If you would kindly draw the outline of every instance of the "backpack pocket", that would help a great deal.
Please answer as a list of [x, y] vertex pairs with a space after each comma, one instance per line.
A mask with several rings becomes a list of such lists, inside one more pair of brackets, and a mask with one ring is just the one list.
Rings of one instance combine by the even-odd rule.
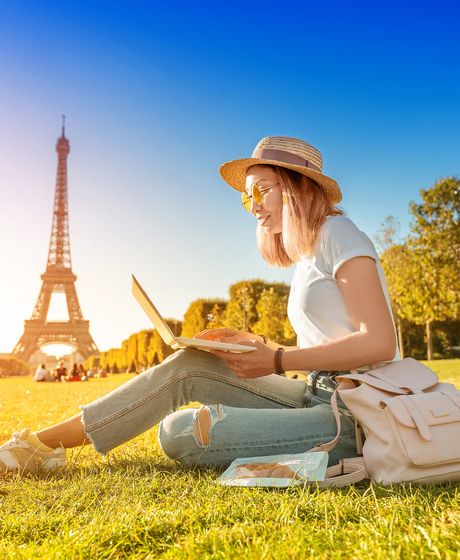
[[381, 407], [385, 408], [387, 417], [395, 435], [399, 440], [411, 464], [415, 466], [432, 466], [460, 462], [460, 415], [459, 396], [457, 390], [451, 394], [447, 393], [421, 393], [397, 396], [381, 401]]

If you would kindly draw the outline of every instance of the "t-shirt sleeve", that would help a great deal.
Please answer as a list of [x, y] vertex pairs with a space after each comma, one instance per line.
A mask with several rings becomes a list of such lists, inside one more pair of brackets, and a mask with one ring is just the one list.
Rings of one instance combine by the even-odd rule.
[[328, 268], [335, 280], [337, 272], [343, 264], [354, 257], [363, 256], [369, 257], [377, 261], [378, 257], [377, 253], [373, 244], [366, 234], [359, 230], [353, 222], [347, 218], [340, 216], [329, 219], [325, 225], [322, 246], [324, 253], [324, 258]]

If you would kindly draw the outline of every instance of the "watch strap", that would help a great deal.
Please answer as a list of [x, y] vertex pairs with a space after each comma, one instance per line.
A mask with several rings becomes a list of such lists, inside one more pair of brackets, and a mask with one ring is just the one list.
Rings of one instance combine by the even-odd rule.
[[282, 366], [282, 355], [284, 352], [284, 348], [280, 347], [275, 351], [274, 360], [275, 370], [276, 374], [280, 375], [285, 373], [285, 371]]

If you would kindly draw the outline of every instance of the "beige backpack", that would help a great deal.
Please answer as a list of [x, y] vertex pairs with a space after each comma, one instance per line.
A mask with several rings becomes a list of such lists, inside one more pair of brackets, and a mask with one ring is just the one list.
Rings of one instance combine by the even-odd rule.
[[[331, 442], [318, 446], [310, 451], [329, 451], [334, 448], [340, 437], [340, 417], [337, 404], [338, 395], [357, 421], [357, 441], [358, 453], [362, 452], [363, 456], [353, 459], [345, 459], [338, 465], [327, 470], [328, 479], [319, 486], [340, 486], [368, 478], [377, 483], [387, 484], [404, 482], [433, 483], [460, 480], [460, 392], [451, 384], [440, 382], [433, 371], [412, 358], [407, 358], [361, 374], [355, 372], [335, 377], [339, 384], [331, 400], [331, 404], [337, 422], [338, 434]], [[360, 426], [365, 436], [365, 441], [361, 446]]]

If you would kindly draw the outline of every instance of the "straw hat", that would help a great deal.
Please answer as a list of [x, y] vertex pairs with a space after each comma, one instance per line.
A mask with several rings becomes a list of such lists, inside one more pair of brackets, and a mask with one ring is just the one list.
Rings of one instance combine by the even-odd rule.
[[342, 198], [342, 193], [336, 181], [322, 173], [322, 156], [319, 150], [302, 140], [288, 137], [270, 136], [262, 139], [257, 145], [250, 158], [234, 160], [224, 163], [219, 170], [222, 177], [231, 187], [241, 192], [245, 191], [246, 170], [253, 165], [261, 164], [274, 165], [293, 170], [311, 178], [327, 192], [335, 204], [339, 203]]

